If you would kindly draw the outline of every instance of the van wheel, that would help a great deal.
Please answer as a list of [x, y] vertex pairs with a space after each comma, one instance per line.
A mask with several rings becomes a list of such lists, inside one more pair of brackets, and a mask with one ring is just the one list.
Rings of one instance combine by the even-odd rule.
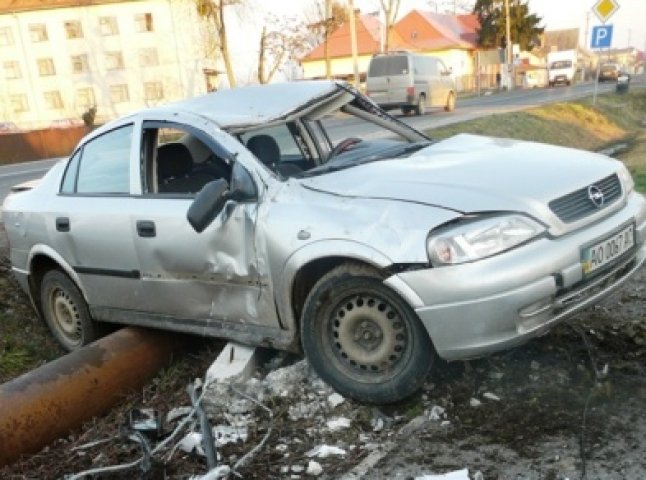
[[40, 295], [41, 307], [45, 321], [56, 340], [68, 351], [73, 351], [78, 349], [100, 337], [103, 331], [91, 318], [88, 307], [80, 291], [67, 275], [58, 270], [50, 270], [44, 276], [41, 284]]
[[435, 351], [427, 331], [411, 307], [395, 292], [386, 286], [376, 272], [368, 267], [356, 264], [346, 264], [335, 268], [320, 279], [309, 294], [303, 311], [301, 337], [304, 350], [310, 363], [322, 379], [344, 396], [368, 403], [383, 404], [403, 400], [419, 390], [430, 371], [435, 357]]
[[446, 112], [451, 112], [455, 109], [456, 99], [455, 101], [455, 96], [453, 92], [450, 92], [447, 98], [447, 101], [445, 106], [444, 109]]
[[425, 115], [426, 113], [426, 100], [425, 95], [421, 94], [420, 94], [416, 105], [414, 108], [416, 114], [419, 115]]
[[413, 111], [413, 107], [407, 106], [403, 106], [405, 107], [401, 107], [401, 108], [403, 115], [408, 115], [412, 113]]

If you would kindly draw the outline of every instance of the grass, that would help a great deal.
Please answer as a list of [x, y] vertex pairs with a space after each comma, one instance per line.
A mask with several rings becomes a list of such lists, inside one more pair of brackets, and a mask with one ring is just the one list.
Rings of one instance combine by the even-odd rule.
[[429, 135], [434, 138], [444, 138], [460, 133], [469, 133], [540, 142], [589, 150], [599, 150], [618, 143], [626, 143], [630, 148], [616, 156], [627, 164], [634, 177], [638, 191], [646, 192], [646, 89], [635, 89], [624, 96], [613, 93], [599, 96], [596, 106], [592, 106], [592, 98], [586, 98], [576, 102], [551, 104], [519, 112], [500, 114], [429, 130]]

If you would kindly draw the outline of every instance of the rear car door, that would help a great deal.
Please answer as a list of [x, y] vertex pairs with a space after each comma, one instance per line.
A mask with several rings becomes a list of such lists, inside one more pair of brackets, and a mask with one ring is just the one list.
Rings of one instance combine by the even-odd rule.
[[56, 249], [77, 273], [87, 296], [90, 306], [108, 306], [127, 309], [136, 308], [140, 282], [138, 261], [133, 241], [129, 212], [136, 202], [131, 195], [132, 164], [134, 124], [128, 124], [116, 128], [88, 141], [75, 152], [67, 166], [60, 192], [56, 199], [52, 224], [48, 226], [53, 232], [52, 239]]
[[388, 82], [387, 69], [388, 57], [384, 56], [377, 56], [371, 60], [367, 76], [367, 82], [366, 86], [368, 95], [373, 101], [379, 105], [385, 105], [389, 103], [388, 94]]
[[409, 65], [409, 57], [406, 55], [392, 55], [388, 57], [388, 65], [389, 103], [394, 104], [405, 104], [409, 103], [408, 97], [409, 91], [409, 87], [413, 87], [413, 74], [411, 70], [412, 65]]

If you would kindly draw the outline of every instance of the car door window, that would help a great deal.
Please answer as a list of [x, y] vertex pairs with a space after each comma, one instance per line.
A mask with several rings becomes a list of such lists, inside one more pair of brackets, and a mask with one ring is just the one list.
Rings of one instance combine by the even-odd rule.
[[65, 193], [106, 194], [128, 194], [130, 183], [130, 154], [133, 126], [129, 125], [108, 132], [86, 143], [82, 148], [80, 156], [80, 163], [76, 180], [76, 188], [72, 189], [71, 186], [74, 182], [68, 176], [73, 176], [74, 172], [71, 165], [76, 160], [73, 158], [67, 173], [63, 183], [64, 189], [68, 189]]
[[239, 137], [241, 142], [268, 168], [285, 176], [295, 175], [312, 166], [313, 160], [297, 127], [293, 124], [282, 124], [274, 126], [243, 133]]
[[196, 130], [184, 125], [163, 125], [144, 122], [142, 147], [143, 151], [144, 184], [142, 189], [145, 194], [153, 194], [193, 195], [209, 182], [219, 179], [230, 180], [231, 167], [228, 161], [216, 154]]
[[61, 193], [68, 194], [73, 194], [76, 189], [76, 181], [78, 170], [79, 161], [81, 156], [80, 151], [81, 150], [77, 150], [71, 158], [68, 163], [61, 187]]

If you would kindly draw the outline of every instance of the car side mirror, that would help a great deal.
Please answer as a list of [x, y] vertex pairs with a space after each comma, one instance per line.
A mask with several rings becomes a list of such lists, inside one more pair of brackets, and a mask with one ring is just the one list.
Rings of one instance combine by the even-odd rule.
[[208, 183], [198, 192], [187, 212], [187, 220], [194, 230], [198, 233], [203, 232], [213, 221], [222, 210], [227, 201], [230, 197], [229, 185], [227, 181], [223, 179], [219, 179]]

